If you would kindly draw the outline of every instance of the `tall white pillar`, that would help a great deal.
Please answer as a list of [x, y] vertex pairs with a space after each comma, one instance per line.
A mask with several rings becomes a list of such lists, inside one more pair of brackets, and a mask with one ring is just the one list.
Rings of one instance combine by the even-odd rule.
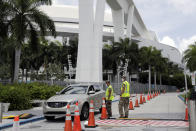
[[94, 76], [93, 80], [96, 80], [96, 82], [102, 82], [103, 78], [101, 77], [103, 76], [102, 73], [102, 54], [103, 38], [103, 28], [104, 20], [105, 4], [105, 0], [97, 0], [95, 16], [94, 27], [94, 36], [95, 52], [94, 51], [95, 55], [95, 56], [93, 60], [93, 65], [94, 63], [93, 67], [95, 67], [95, 68], [92, 73], [93, 78]]
[[129, 37], [131, 39], [132, 30], [133, 20], [134, 16], [133, 18], [134, 10], [134, 5], [130, 5], [129, 8], [128, 13], [127, 26], [126, 37]]
[[94, 17], [93, 0], [79, 0], [79, 37], [78, 54], [77, 61], [76, 78], [76, 82], [102, 82], [102, 49], [103, 39], [102, 41], [103, 33], [104, 12], [105, 8], [105, 0], [97, 0], [96, 10], [95, 15], [95, 19], [94, 21]]
[[77, 59], [76, 78], [76, 82], [90, 82], [91, 80], [91, 73], [93, 60], [93, 56], [95, 52], [92, 52], [93, 44], [94, 43], [93, 40], [94, 36], [93, 32], [94, 26], [94, 18], [93, 7], [94, 1], [92, 0], [79, 0], [79, 35], [78, 54]]
[[117, 42], [119, 41], [119, 38], [123, 38], [124, 36], [124, 13], [123, 9], [116, 10], [112, 9], [112, 14], [114, 29], [114, 41]]

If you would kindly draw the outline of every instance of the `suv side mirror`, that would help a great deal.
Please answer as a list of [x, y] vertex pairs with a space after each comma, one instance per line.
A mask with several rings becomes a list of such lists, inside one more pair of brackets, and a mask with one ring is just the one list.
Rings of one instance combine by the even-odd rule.
[[89, 91], [88, 94], [95, 94], [95, 91]]

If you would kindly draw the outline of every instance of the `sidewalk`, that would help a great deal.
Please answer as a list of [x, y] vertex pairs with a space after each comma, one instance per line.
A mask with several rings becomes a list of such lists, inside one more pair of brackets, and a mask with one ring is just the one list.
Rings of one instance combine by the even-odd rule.
[[[139, 108], [135, 108], [135, 110], [129, 112], [129, 117], [134, 118], [141, 118], [158, 119], [173, 119], [182, 120], [184, 119], [185, 111], [185, 106], [183, 102], [183, 101], [178, 98], [179, 93], [168, 93], [166, 94], [161, 94], [161, 96], [156, 97], [152, 99], [146, 103], [142, 105], [141, 104]], [[133, 105], [135, 102], [135, 98], [133, 98]], [[139, 96], [138, 99], [139, 101]]]
[[[113, 130], [124, 131], [128, 130], [135, 131], [188, 131], [188, 126], [189, 126], [188, 122], [184, 121], [185, 115], [185, 106], [183, 102], [183, 101], [178, 98], [179, 93], [166, 93], [156, 97], [147, 102], [147, 103], [140, 105], [140, 107], [129, 111], [129, 116], [130, 120], [97, 120], [96, 118], [96, 123], [100, 126], [94, 130]], [[112, 102], [112, 109], [113, 117], [118, 118], [119, 116], [118, 106], [118, 102], [114, 102], [113, 104]], [[136, 97], [132, 97], [133, 105], [135, 105], [135, 101]], [[140, 99], [140, 95], [138, 95], [138, 100]]]

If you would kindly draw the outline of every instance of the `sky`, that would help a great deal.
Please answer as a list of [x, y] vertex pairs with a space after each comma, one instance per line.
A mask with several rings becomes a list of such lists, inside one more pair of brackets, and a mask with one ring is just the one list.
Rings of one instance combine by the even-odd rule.
[[[196, 0], [133, 0], [148, 30], [156, 31], [155, 32], [160, 42], [177, 48], [182, 52], [187, 49], [188, 45], [193, 44], [196, 40]], [[78, 4], [78, 0], [53, 0], [53, 4], [56, 5], [70, 5], [77, 6]], [[106, 10], [110, 10], [108, 6], [106, 6]]]

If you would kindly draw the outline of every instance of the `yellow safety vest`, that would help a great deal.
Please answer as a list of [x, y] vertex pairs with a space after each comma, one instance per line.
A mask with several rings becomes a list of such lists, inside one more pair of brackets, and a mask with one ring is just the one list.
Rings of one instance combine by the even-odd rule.
[[128, 82], [126, 81], [124, 81], [122, 85], [121, 90], [122, 92], [123, 86], [124, 84], [125, 86], [125, 90], [123, 94], [122, 93], [121, 97], [130, 97], [130, 91], [129, 93], [130, 89], [130, 86]]
[[[106, 93], [106, 100], [112, 100], [114, 99], [113, 90], [112, 86], [111, 85], [107, 88]], [[109, 99], [108, 99], [109, 93], [109, 89], [111, 89], [111, 94]]]

